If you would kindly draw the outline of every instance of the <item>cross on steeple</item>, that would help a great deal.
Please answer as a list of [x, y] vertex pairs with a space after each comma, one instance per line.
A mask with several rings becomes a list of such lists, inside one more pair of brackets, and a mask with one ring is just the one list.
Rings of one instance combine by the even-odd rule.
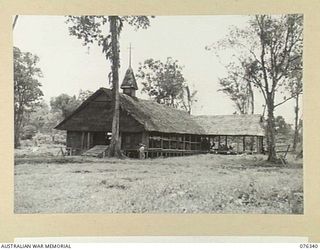
[[138, 90], [137, 82], [136, 81], [133, 70], [131, 66], [131, 55], [132, 49], [131, 42], [129, 48], [128, 46], [129, 52], [129, 66], [125, 74], [125, 76], [121, 85], [120, 88], [123, 89], [123, 93], [129, 96], [134, 97], [137, 95], [135, 94], [136, 90]]
[[131, 42], [128, 49], [129, 49], [129, 68], [131, 68], [131, 52], [133, 48], [132, 49]]

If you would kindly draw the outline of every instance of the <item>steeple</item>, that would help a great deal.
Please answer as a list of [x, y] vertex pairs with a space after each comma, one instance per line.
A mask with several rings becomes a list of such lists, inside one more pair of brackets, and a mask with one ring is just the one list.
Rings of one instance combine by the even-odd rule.
[[123, 93], [128, 95], [131, 96], [135, 97], [136, 95], [135, 93], [138, 88], [137, 84], [132, 67], [131, 66], [131, 50], [132, 48], [130, 43], [129, 52], [129, 67], [126, 72], [122, 83], [120, 88], [123, 89]]

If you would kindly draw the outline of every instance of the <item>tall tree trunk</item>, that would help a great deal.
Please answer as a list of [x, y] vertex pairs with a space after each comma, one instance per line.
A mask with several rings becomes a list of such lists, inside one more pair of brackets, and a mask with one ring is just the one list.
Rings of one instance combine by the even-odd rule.
[[274, 108], [274, 103], [272, 98], [270, 94], [269, 94], [267, 98], [268, 119], [267, 120], [267, 137], [268, 157], [268, 161], [273, 161], [273, 162], [277, 160], [275, 146], [275, 132], [274, 128], [275, 128]]
[[254, 114], [254, 94], [251, 83], [250, 82], [248, 83], [249, 87], [250, 102], [251, 110], [251, 114]]
[[19, 148], [21, 144], [20, 143], [21, 131], [23, 116], [23, 109], [21, 108], [22, 106], [23, 105], [19, 104], [19, 108], [15, 108], [14, 113], [14, 148]]
[[119, 117], [120, 113], [119, 104], [119, 75], [118, 71], [119, 65], [119, 46], [118, 42], [117, 21], [118, 16], [110, 16], [110, 29], [111, 35], [112, 57], [112, 76], [113, 96], [114, 100], [113, 105], [114, 110], [113, 114], [112, 129], [112, 138], [110, 143], [109, 154], [110, 157], [121, 157], [121, 150], [119, 134]]
[[21, 144], [20, 143], [20, 130], [17, 125], [16, 127], [15, 125], [14, 130], [14, 147], [15, 149], [19, 148]]
[[[248, 83], [249, 96], [250, 104], [251, 114], [254, 114], [254, 95], [251, 83], [249, 81]], [[254, 145], [254, 137], [251, 137], [250, 142], [250, 150], [253, 151]], [[257, 145], [256, 146], [257, 148]]]
[[299, 134], [298, 131], [298, 125], [299, 109], [299, 94], [297, 94], [295, 98], [296, 103], [295, 108], [295, 123], [294, 130], [293, 147], [293, 151], [297, 151], [296, 150], [298, 139]]
[[188, 103], [187, 110], [187, 111], [190, 115], [191, 113], [192, 103], [190, 90], [188, 86], [186, 86], [186, 89], [185, 87], [187, 94], [187, 105]]

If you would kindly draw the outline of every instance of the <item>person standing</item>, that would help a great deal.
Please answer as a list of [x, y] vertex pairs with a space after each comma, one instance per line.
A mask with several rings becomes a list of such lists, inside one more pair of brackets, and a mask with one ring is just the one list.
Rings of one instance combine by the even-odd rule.
[[145, 145], [141, 143], [139, 149], [139, 159], [145, 159]]

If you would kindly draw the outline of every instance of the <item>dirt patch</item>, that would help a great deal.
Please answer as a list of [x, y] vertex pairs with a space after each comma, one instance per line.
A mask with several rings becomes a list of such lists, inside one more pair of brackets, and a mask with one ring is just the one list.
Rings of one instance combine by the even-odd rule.
[[78, 170], [71, 172], [74, 173], [82, 173], [80, 174], [93, 173], [91, 171], [85, 170]]
[[115, 189], [124, 190], [128, 189], [128, 187], [122, 184], [117, 184], [119, 183], [113, 184], [108, 184], [107, 180], [102, 180], [99, 184], [104, 186], [109, 189]]

